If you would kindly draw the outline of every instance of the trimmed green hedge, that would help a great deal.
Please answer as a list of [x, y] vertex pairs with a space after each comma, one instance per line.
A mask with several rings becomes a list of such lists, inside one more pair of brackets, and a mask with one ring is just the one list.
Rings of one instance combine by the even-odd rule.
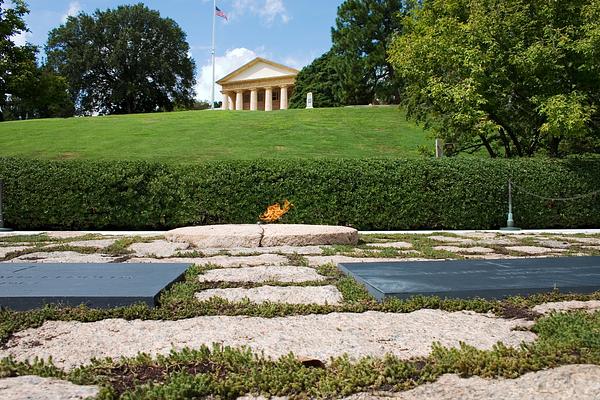
[[[556, 160], [540, 159], [503, 160], [454, 158], [448, 159], [375, 160], [274, 160], [215, 162], [197, 165], [175, 165], [141, 162], [48, 161], [0, 158], [0, 177], [5, 183], [4, 215], [6, 225], [18, 229], [162, 229], [198, 224], [237, 223], [255, 223], [259, 214], [271, 203], [289, 199], [296, 206], [283, 220], [288, 223], [347, 225], [363, 230], [429, 229], [471, 229], [498, 228], [506, 224], [508, 178], [527, 191], [547, 197], [569, 197], [600, 190], [600, 158]], [[516, 190], [514, 200], [515, 224], [524, 228], [575, 228], [600, 226], [600, 195], [564, 202], [543, 200]]]

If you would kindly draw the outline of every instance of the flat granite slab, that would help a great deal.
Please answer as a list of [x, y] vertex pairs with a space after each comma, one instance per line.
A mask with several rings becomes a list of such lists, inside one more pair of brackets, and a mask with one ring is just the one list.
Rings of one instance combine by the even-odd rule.
[[483, 260], [432, 261], [422, 262], [387, 262], [343, 263], [337, 264], [341, 270], [363, 284], [374, 297], [381, 301], [386, 297], [407, 298], [417, 295], [446, 297], [451, 298], [472, 298], [476, 297], [492, 299], [516, 295], [528, 295], [557, 289], [562, 292], [591, 293], [600, 290], [600, 257], [564, 257], [554, 258]]
[[286, 246], [314, 246], [339, 244], [344, 245], [356, 245], [358, 241], [358, 231], [353, 228], [336, 226], [316, 225], [280, 224], [243, 224], [217, 225], [186, 227], [176, 229], [166, 232], [165, 237], [170, 242], [188, 243], [200, 249], [213, 248], [252, 248]]
[[191, 264], [53, 264], [19, 263], [0, 263], [0, 306], [19, 311], [39, 308], [46, 304], [59, 304], [69, 306], [77, 306], [84, 304], [92, 308], [108, 308], [131, 305], [142, 302], [152, 307], [156, 306], [159, 294], [182, 277]]

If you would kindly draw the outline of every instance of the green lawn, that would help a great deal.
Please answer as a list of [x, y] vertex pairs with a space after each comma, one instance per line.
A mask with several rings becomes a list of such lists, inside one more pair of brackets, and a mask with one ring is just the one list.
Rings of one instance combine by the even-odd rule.
[[420, 144], [433, 148], [433, 142], [420, 127], [406, 120], [405, 114], [396, 107], [382, 107], [370, 108], [351, 108], [276, 111], [271, 113], [249, 112], [197, 111], [100, 117], [21, 121], [0, 123], [0, 156], [14, 156], [45, 159], [148, 160], [185, 163], [208, 160], [275, 158], [392, 158], [417, 156]]

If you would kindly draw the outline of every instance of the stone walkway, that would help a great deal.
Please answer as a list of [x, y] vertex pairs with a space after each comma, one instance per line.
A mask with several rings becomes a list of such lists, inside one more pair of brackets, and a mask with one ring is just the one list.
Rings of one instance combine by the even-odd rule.
[[42, 327], [18, 332], [0, 352], [0, 358], [10, 356], [20, 360], [51, 357], [57, 366], [69, 369], [89, 362], [93, 358], [118, 357], [132, 357], [141, 352], [153, 355], [168, 354], [171, 350], [217, 343], [232, 347], [247, 346], [258, 352], [276, 358], [293, 352], [297, 356], [325, 361], [347, 354], [354, 359], [366, 356], [382, 357], [386, 354], [394, 354], [404, 359], [429, 355], [432, 343], [439, 342], [444, 346], [455, 347], [463, 342], [481, 349], [490, 349], [499, 341], [508, 346], [517, 346], [522, 342], [535, 341], [536, 335], [531, 332], [514, 329], [531, 325], [531, 321], [505, 319], [469, 312], [450, 313], [438, 310], [419, 310], [408, 314], [374, 312], [358, 313], [339, 313], [271, 318], [218, 316], [214, 317], [200, 317], [177, 321], [129, 321], [112, 319], [89, 323], [54, 321], [45, 322]]
[[[344, 398], [343, 400], [496, 400], [598, 400], [600, 391], [600, 367], [593, 365], [570, 365], [548, 370], [530, 373], [515, 379], [502, 379], [490, 380], [477, 377], [465, 378], [450, 374], [442, 376], [434, 383], [426, 384], [402, 393], [361, 393]], [[99, 389], [93, 386], [77, 386], [65, 381], [28, 376], [23, 377], [0, 379], [0, 397], [4, 400], [23, 400], [27, 399], [46, 400], [81, 400], [97, 394]], [[268, 400], [263, 397], [245, 396], [237, 400]], [[270, 400], [287, 400], [287, 397], [274, 397]]]
[[600, 396], [600, 367], [593, 365], [570, 365], [549, 370], [526, 374], [516, 379], [502, 379], [492, 380], [475, 377], [464, 379], [456, 375], [445, 375], [439, 378], [436, 382], [420, 386], [404, 393], [358, 394], [349, 397], [343, 400], [471, 400], [598, 400]]
[[[463, 342], [481, 349], [489, 349], [499, 341], [510, 347], [535, 340], [535, 334], [521, 328], [532, 325], [532, 321], [503, 319], [492, 316], [467, 312], [453, 313], [424, 309], [405, 314], [375, 312], [293, 316], [273, 318], [214, 316], [175, 321], [129, 321], [112, 319], [89, 323], [48, 321], [39, 328], [17, 332], [0, 351], [0, 357], [13, 356], [18, 360], [52, 357], [57, 366], [69, 369], [87, 363], [93, 358], [135, 356], [141, 351], [152, 355], [169, 353], [173, 349], [216, 343], [234, 346], [247, 346], [268, 356], [277, 357], [293, 352], [297, 355], [327, 361], [332, 357], [347, 354], [354, 359], [364, 356], [380, 357], [391, 353], [403, 358], [428, 355], [435, 341], [452, 348]], [[319, 267], [333, 262], [401, 261], [486, 258], [547, 257], [578, 255], [600, 255], [600, 236], [536, 235], [502, 235], [491, 233], [362, 236], [359, 245], [214, 248], [197, 248], [187, 243], [171, 243], [160, 237], [116, 237], [82, 236], [75, 233], [56, 232], [48, 235], [51, 240], [20, 238], [16, 241], [0, 235], [0, 261], [17, 262], [78, 262], [88, 263], [111, 262], [147, 263], [183, 262], [203, 266], [198, 279], [204, 289], [194, 295], [198, 301], [211, 301], [216, 297], [232, 302], [332, 305], [344, 304], [343, 296]], [[437, 382], [400, 394], [358, 394], [349, 399], [452, 399], [494, 399], [500, 392], [505, 399], [600, 399], [591, 395], [597, 387], [600, 368], [592, 366], [569, 366], [522, 376], [518, 379], [486, 381], [479, 378], [461, 379], [452, 375], [444, 376]], [[22, 399], [27, 387], [48, 395], [40, 398], [82, 398], [95, 388], [79, 388], [73, 385], [32, 377], [0, 379], [0, 399]], [[600, 302], [554, 303], [537, 306], [534, 311], [541, 313], [582, 309], [599, 310]]]

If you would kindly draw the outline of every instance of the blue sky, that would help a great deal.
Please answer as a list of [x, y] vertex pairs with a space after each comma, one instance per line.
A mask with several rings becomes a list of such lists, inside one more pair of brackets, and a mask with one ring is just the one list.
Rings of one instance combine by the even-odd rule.
[[[297, 68], [301, 68], [329, 49], [331, 45], [330, 28], [334, 24], [337, 8], [344, 0], [219, 0], [216, 5], [229, 15], [229, 22], [217, 17], [217, 79], [258, 55]], [[211, 78], [210, 55], [213, 0], [150, 0], [142, 2], [152, 9], [160, 11], [161, 15], [175, 20], [187, 34], [193, 57], [197, 65], [197, 95], [199, 99], [209, 99]], [[125, 4], [134, 4], [141, 1], [97, 0], [26, 0], [31, 12], [25, 19], [31, 32], [17, 36], [18, 43], [28, 42], [43, 46], [51, 29], [63, 23], [67, 15], [74, 15], [80, 12], [91, 13], [97, 9], [106, 9]]]

